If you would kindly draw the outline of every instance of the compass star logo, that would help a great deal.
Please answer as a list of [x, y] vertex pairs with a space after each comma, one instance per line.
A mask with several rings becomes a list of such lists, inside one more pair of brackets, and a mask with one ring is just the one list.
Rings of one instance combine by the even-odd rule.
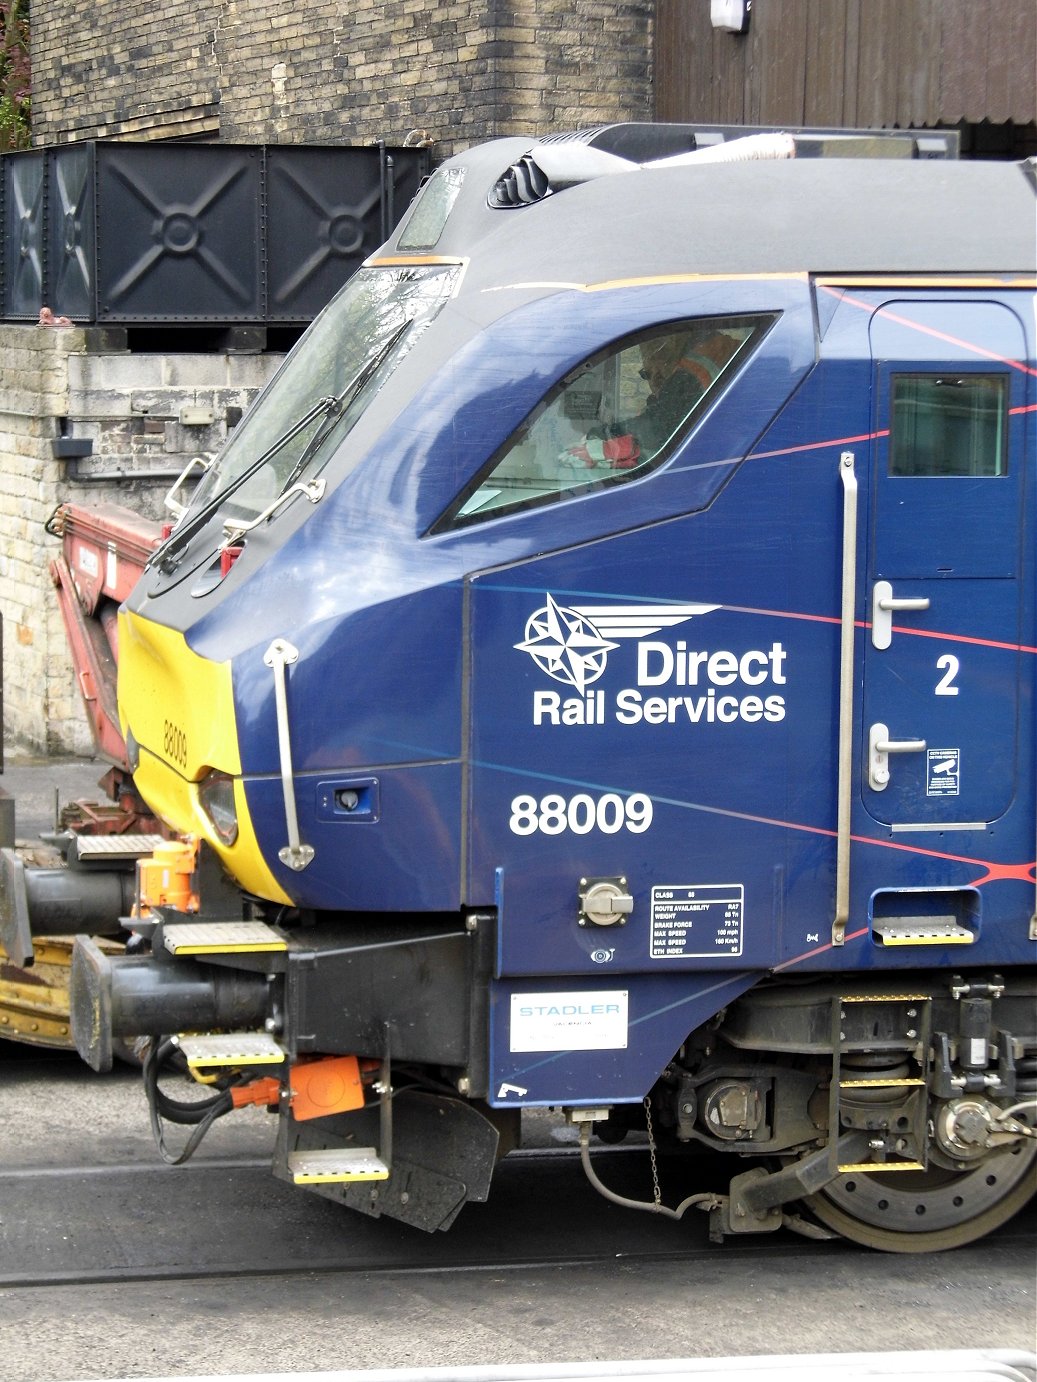
[[553, 679], [583, 691], [604, 673], [609, 652], [620, 646], [616, 640], [642, 638], [719, 608], [716, 604], [563, 606], [548, 592], [545, 605], [533, 613], [527, 621], [524, 640], [514, 645], [515, 649], [529, 654], [540, 669]]
[[582, 692], [586, 686], [598, 679], [605, 670], [607, 653], [619, 645], [602, 637], [595, 625], [580, 611], [559, 605], [549, 593], [546, 606], [534, 612], [527, 621], [524, 641], [513, 646], [518, 650], [529, 653], [539, 668], [555, 680], [572, 686]]

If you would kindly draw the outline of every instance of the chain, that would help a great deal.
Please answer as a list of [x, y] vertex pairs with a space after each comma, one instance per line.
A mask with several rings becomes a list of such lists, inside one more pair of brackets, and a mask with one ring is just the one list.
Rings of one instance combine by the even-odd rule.
[[656, 1206], [661, 1205], [661, 1192], [658, 1174], [657, 1160], [651, 1111], [651, 1100], [650, 1095], [645, 1095], [643, 1102], [646, 1119], [646, 1127], [648, 1139], [653, 1187], [653, 1198]]

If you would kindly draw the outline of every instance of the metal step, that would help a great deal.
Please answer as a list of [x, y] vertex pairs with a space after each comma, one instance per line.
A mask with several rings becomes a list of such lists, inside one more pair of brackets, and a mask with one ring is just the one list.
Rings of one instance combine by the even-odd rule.
[[[904, 1076], [853, 1071], [847, 1079], [843, 1073], [843, 1060], [849, 1054], [845, 1048], [847, 1018], [855, 1006], [904, 1005], [902, 1016], [904, 1040], [913, 1043], [923, 1054], [928, 1051], [931, 1029], [931, 998], [928, 994], [908, 993], [844, 994], [832, 998], [832, 1074], [829, 1097], [829, 1128], [835, 1130], [842, 1129], [842, 1098], [860, 1090], [925, 1090], [927, 1081], [924, 1075]], [[926, 1105], [924, 1097], [913, 1100], [911, 1126], [904, 1128], [892, 1147], [893, 1135], [889, 1121], [873, 1125], [881, 1146], [873, 1160], [848, 1163], [838, 1163], [838, 1138], [829, 1138], [830, 1169], [840, 1174], [860, 1174], [926, 1170], [925, 1156], [926, 1140]], [[910, 924], [914, 929], [954, 919], [953, 918], [897, 918], [873, 923], [873, 927]], [[884, 1112], [879, 1105], [874, 1105], [877, 1117]], [[882, 1146], [884, 1132], [887, 1146]]]
[[288, 1168], [296, 1185], [388, 1180], [390, 1170], [372, 1147], [347, 1148], [343, 1147], [292, 1152], [288, 1158]]
[[926, 917], [906, 917], [877, 919], [873, 921], [873, 932], [880, 937], [884, 945], [925, 945], [970, 944], [975, 941], [975, 933], [958, 923], [953, 915]]
[[890, 1161], [888, 1162], [875, 1162], [840, 1164], [838, 1170], [842, 1173], [866, 1174], [871, 1173], [884, 1173], [906, 1171], [924, 1171], [928, 1168], [922, 1163], [915, 1161]]
[[285, 1052], [271, 1036], [264, 1032], [239, 1032], [222, 1034], [183, 1035], [178, 1037], [178, 1044], [191, 1069], [233, 1068], [281, 1063], [285, 1058]]
[[922, 1087], [926, 1082], [920, 1078], [902, 1078], [896, 1079], [866, 1078], [840, 1080], [840, 1088], [873, 1088]]
[[79, 862], [103, 862], [133, 860], [152, 855], [158, 846], [168, 842], [161, 834], [112, 834], [91, 836], [83, 835], [75, 836], [70, 848]]
[[177, 923], [166, 925], [162, 931], [166, 950], [175, 955], [282, 952], [287, 950], [287, 941], [264, 922], [215, 922]]

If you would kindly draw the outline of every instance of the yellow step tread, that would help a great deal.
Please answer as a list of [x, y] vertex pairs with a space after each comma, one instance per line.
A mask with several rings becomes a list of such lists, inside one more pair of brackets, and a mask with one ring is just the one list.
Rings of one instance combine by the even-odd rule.
[[287, 940], [263, 922], [211, 922], [177, 923], [164, 926], [163, 937], [165, 948], [174, 955], [275, 952], [287, 950]]
[[285, 1053], [279, 1044], [266, 1032], [241, 1032], [233, 1033], [180, 1035], [176, 1040], [191, 1069], [219, 1067], [236, 1067], [245, 1065], [280, 1064], [285, 1058]]
[[378, 1156], [375, 1148], [367, 1147], [317, 1149], [290, 1153], [288, 1160], [288, 1167], [296, 1184], [319, 1184], [386, 1180], [389, 1176], [389, 1168]]

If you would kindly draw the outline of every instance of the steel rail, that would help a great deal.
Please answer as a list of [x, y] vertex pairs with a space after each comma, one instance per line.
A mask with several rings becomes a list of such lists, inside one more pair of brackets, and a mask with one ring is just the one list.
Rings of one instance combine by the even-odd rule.
[[[176, 1382], [613, 1382], [652, 1382], [656, 1379], [676, 1377], [702, 1382], [828, 1382], [837, 1377], [843, 1382], [864, 1382], [868, 1379], [936, 1378], [956, 1382], [1032, 1382], [1037, 1374], [1037, 1354], [1016, 1350], [984, 1350], [918, 1351], [635, 1360], [390, 1369], [236, 1374], [233, 1378], [179, 1378]], [[136, 1380], [136, 1382], [171, 1382], [166, 1377]], [[132, 1382], [128, 1379], [114, 1379], [110, 1382]]]

